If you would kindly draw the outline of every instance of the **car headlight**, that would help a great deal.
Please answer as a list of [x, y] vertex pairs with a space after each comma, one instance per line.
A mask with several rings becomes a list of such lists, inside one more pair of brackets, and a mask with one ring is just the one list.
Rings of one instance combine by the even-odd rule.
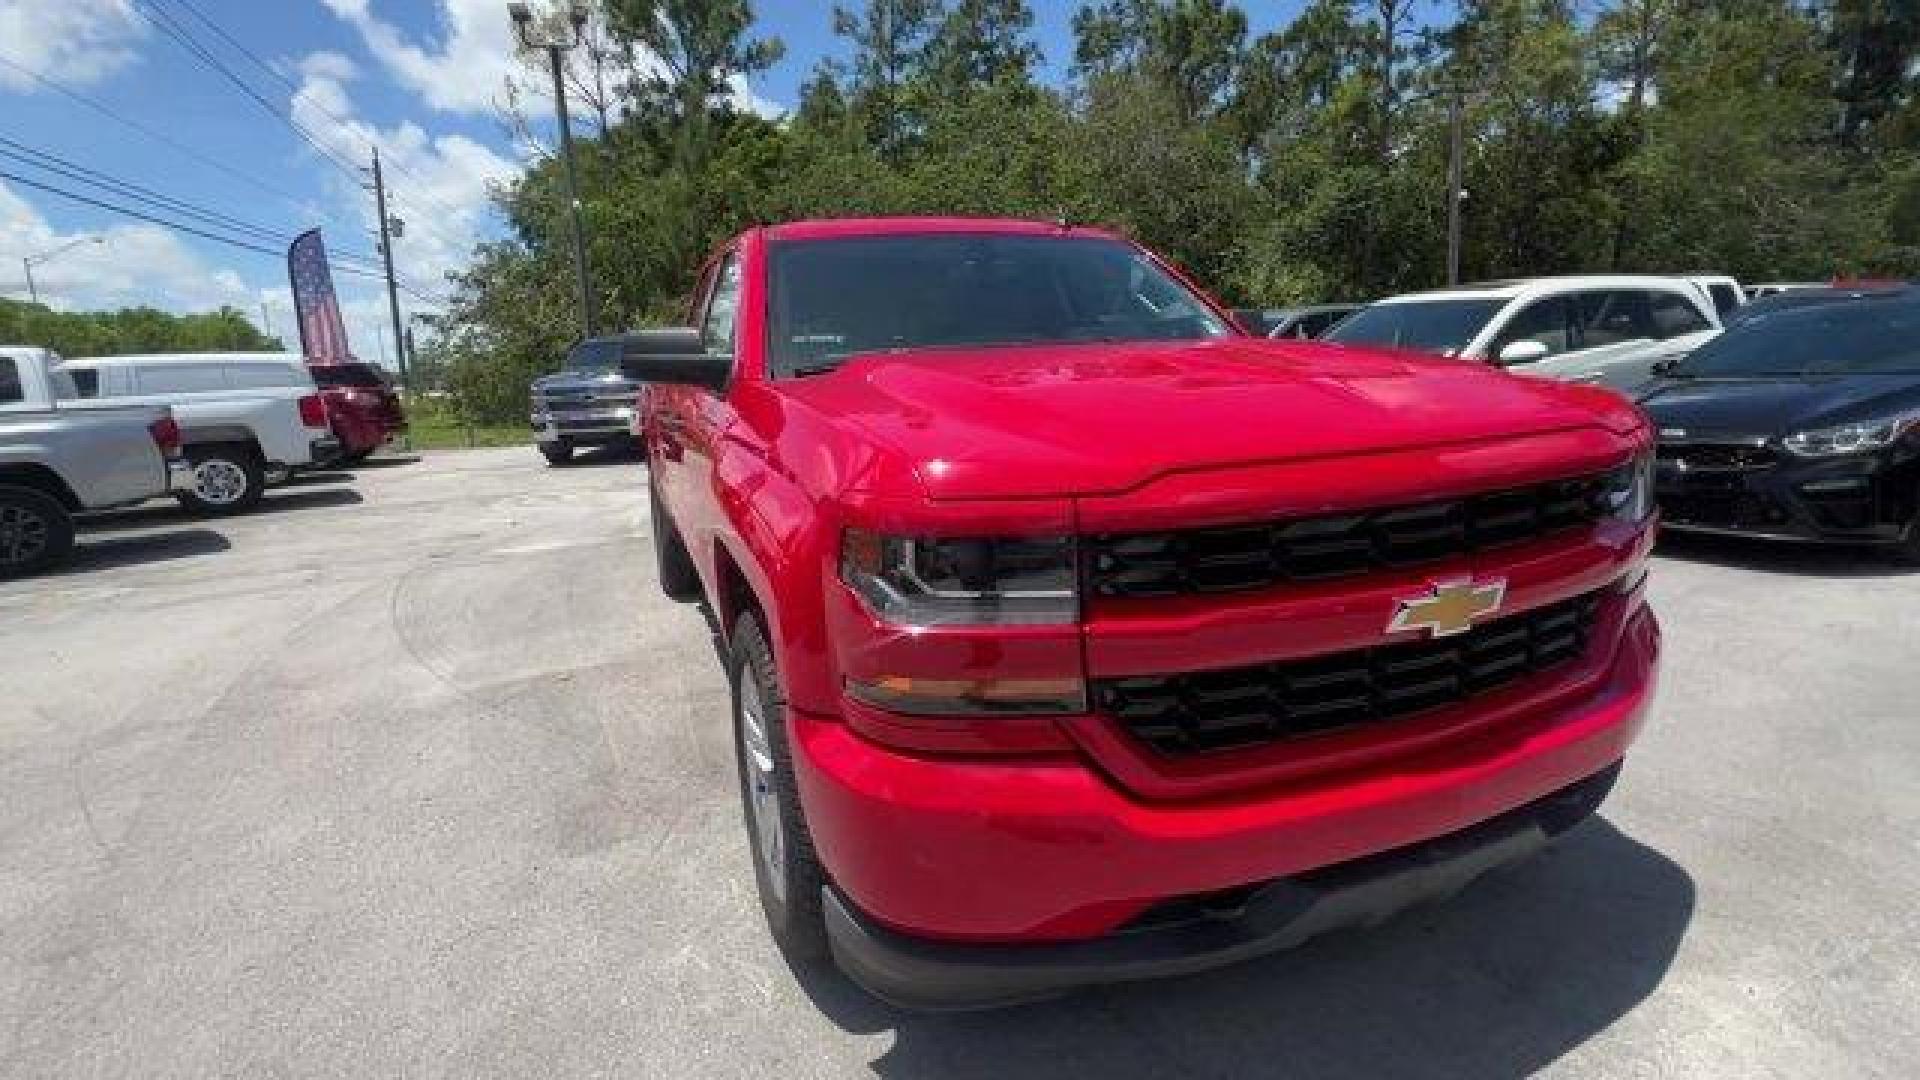
[[1838, 456], [1866, 452], [1883, 448], [1910, 432], [1920, 428], [1920, 413], [1878, 422], [1859, 423], [1795, 432], [1782, 439], [1782, 445], [1793, 454], [1809, 457]]
[[841, 576], [881, 619], [901, 625], [924, 626], [983, 624], [1022, 625], [1067, 624], [1077, 620], [1079, 606], [1074, 542], [1068, 537], [1008, 538], [920, 538], [884, 536], [850, 528], [842, 537]]
[[1649, 451], [1638, 454], [1628, 462], [1610, 471], [1604, 476], [1600, 495], [1605, 516], [1611, 519], [1635, 522], [1643, 521], [1650, 515], [1653, 505], [1653, 453]]

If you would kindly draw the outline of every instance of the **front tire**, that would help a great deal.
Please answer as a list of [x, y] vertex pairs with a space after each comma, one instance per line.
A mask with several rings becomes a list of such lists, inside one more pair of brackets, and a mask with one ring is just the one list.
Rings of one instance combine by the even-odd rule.
[[791, 962], [814, 963], [829, 955], [822, 907], [822, 891], [828, 879], [817, 857], [800, 802], [788, 730], [786, 701], [768, 641], [756, 612], [748, 611], [737, 620], [730, 640], [730, 667], [737, 761], [745, 819], [759, 898], [773, 939]]
[[49, 495], [30, 487], [0, 486], [0, 578], [24, 576], [44, 571], [65, 559], [72, 549], [74, 540], [73, 522], [65, 507]]
[[574, 448], [569, 442], [539, 444], [539, 451], [551, 467], [558, 467], [563, 466], [570, 462], [573, 456]]
[[259, 504], [265, 489], [265, 471], [257, 453], [250, 447], [240, 444], [207, 444], [186, 447], [185, 454], [194, 471], [194, 486], [177, 494], [179, 501], [189, 509], [202, 514], [222, 516], [246, 512]]

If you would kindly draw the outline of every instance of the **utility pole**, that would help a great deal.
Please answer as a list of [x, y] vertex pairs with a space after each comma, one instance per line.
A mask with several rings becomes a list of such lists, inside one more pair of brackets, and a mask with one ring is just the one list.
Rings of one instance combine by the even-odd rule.
[[[372, 152], [372, 171], [380, 229], [380, 248], [383, 260], [386, 286], [393, 329], [393, 339], [396, 343], [401, 339], [402, 325], [394, 271], [392, 246], [393, 222], [388, 215], [386, 196], [378, 149], [376, 145]], [[402, 391], [410, 390], [406, 358], [403, 352], [398, 361]]]
[[1448, 287], [1459, 284], [1462, 240], [1462, 211], [1466, 193], [1463, 188], [1464, 95], [1456, 90], [1451, 99], [1449, 108], [1450, 142], [1448, 173], [1448, 221], [1446, 265]]
[[32, 263], [30, 259], [23, 257], [22, 263], [30, 293], [30, 300], [33, 304], [38, 305], [37, 287], [32, 272]]
[[263, 329], [266, 336], [271, 338], [275, 336], [271, 315], [267, 301], [262, 299], [259, 305], [263, 320]]
[[569, 201], [571, 234], [583, 338], [595, 337], [596, 318], [585, 243], [582, 206], [563, 73], [564, 55], [581, 41], [588, 14], [585, 5], [575, 3], [568, 7], [568, 22], [573, 32], [568, 38], [553, 33], [543, 40], [534, 39], [534, 15], [525, 2], [508, 3], [508, 10], [522, 46], [529, 49], [544, 49], [548, 55]]

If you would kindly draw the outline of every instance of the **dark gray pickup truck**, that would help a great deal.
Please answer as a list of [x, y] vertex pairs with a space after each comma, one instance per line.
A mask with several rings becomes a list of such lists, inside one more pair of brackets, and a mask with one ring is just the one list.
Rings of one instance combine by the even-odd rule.
[[645, 393], [644, 386], [622, 376], [618, 352], [605, 339], [582, 342], [570, 351], [563, 370], [538, 378], [531, 385], [531, 424], [538, 449], [551, 465], [559, 466], [570, 460], [576, 448], [614, 445], [637, 448], [634, 422], [640, 411], [640, 395]]

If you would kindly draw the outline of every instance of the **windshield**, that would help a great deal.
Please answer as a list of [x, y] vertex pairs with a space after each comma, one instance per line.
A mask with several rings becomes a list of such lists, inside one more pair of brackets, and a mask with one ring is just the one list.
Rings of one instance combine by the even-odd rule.
[[1377, 345], [1453, 354], [1465, 348], [1507, 302], [1500, 298], [1471, 298], [1370, 305], [1356, 312], [1334, 327], [1321, 340], [1350, 345]]
[[1682, 359], [1669, 374], [1681, 378], [1790, 378], [1808, 376], [1920, 371], [1920, 303], [1865, 300], [1786, 312], [1737, 325]]
[[1231, 329], [1201, 300], [1130, 245], [1101, 238], [1048, 236], [951, 234], [779, 242], [772, 248], [769, 346], [775, 372], [801, 375], [827, 369], [858, 353], [909, 349], [1001, 346], [1038, 343], [1190, 340], [1228, 336]]

